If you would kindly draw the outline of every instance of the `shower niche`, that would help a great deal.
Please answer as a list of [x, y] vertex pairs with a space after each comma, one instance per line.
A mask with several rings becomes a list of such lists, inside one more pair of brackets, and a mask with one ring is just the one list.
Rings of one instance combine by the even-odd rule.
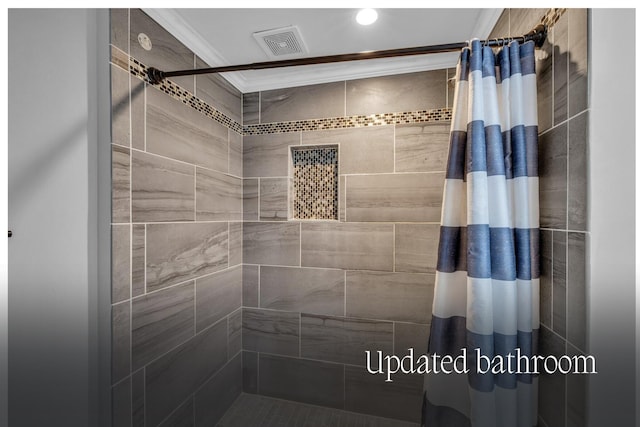
[[338, 220], [339, 208], [338, 204], [339, 172], [339, 147], [336, 143], [331, 145], [301, 146], [290, 146], [289, 197], [289, 218], [299, 220]]

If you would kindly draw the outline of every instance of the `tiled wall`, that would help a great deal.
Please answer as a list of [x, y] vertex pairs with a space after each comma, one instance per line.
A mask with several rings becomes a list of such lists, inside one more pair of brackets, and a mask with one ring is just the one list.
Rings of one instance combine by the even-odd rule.
[[[263, 134], [245, 134], [243, 148], [244, 181], [243, 282], [243, 391], [387, 417], [419, 422], [422, 399], [422, 377], [398, 375], [393, 383], [385, 383], [383, 377], [370, 375], [365, 371], [365, 349], [402, 355], [412, 346], [419, 355], [426, 351], [433, 291], [441, 203], [448, 146], [449, 121], [409, 120], [413, 123], [316, 130], [290, 124], [299, 121], [340, 123], [343, 118], [376, 114], [380, 117], [400, 117], [389, 113], [446, 109], [450, 94], [447, 82], [448, 69], [396, 76], [382, 77], [244, 94], [244, 123], [250, 130], [261, 129]], [[339, 145], [339, 212], [337, 221], [299, 221], [286, 218], [290, 146], [321, 145]]]
[[[118, 427], [139, 426], [213, 426], [241, 391], [242, 210], [242, 135], [130, 74], [128, 68], [128, 54], [146, 65], [168, 70], [202, 66], [202, 61], [140, 10], [112, 10], [112, 144], [113, 186], [112, 239], [113, 243], [112, 336], [112, 375], [113, 425]], [[236, 122], [241, 120], [241, 94], [218, 76], [179, 77], [174, 81]], [[149, 36], [153, 45], [151, 51], [143, 50], [136, 38], [141, 32]]]
[[[541, 318], [540, 349], [543, 354], [583, 354], [589, 350], [586, 340], [586, 304], [588, 296], [586, 282], [586, 247], [590, 237], [587, 214], [588, 192], [588, 166], [587, 162], [589, 109], [587, 84], [588, 80], [588, 11], [584, 9], [567, 9], [551, 27], [547, 41], [537, 56], [536, 67], [538, 78], [539, 153], [541, 233]], [[556, 374], [540, 376], [539, 413], [542, 427], [576, 427], [586, 425], [585, 416], [586, 377], [577, 375], [564, 376]], [[528, 32], [546, 14], [558, 16], [557, 10], [549, 14], [549, 9], [506, 9], [493, 30], [491, 37], [516, 36]]]

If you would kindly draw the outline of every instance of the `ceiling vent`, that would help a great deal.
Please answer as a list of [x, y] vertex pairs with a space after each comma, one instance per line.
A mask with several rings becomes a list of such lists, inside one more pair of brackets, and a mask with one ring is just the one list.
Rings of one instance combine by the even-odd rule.
[[302, 57], [308, 52], [298, 29], [295, 25], [286, 27], [269, 30], [253, 33], [253, 36], [269, 58], [278, 59], [282, 59], [298, 57]]

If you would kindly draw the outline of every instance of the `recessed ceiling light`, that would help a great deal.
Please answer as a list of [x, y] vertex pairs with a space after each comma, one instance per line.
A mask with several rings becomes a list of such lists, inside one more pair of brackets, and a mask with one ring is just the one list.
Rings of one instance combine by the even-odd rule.
[[356, 21], [361, 25], [369, 25], [373, 23], [378, 19], [378, 15], [375, 9], [371, 9], [367, 8], [368, 9], [363, 9], [359, 11], [356, 17]]

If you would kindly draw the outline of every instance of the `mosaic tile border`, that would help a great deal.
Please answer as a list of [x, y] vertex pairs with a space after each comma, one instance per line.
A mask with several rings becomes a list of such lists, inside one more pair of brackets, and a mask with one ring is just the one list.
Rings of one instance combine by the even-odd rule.
[[541, 19], [541, 23], [548, 27], [552, 27], [561, 17], [568, 10], [565, 8], [550, 8]]

